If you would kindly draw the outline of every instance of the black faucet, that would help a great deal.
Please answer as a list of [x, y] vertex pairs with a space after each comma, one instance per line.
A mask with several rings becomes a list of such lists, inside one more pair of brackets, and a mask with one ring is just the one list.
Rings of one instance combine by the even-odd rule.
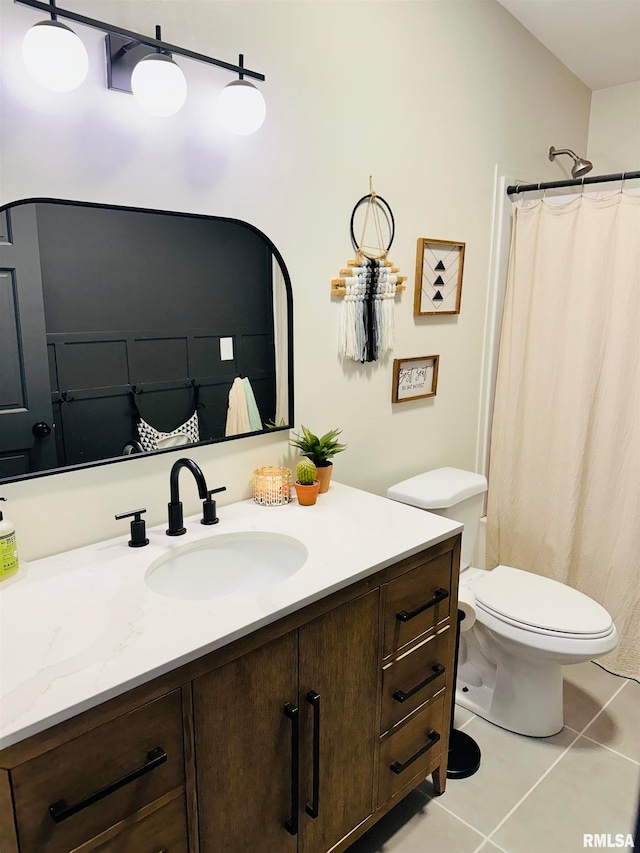
[[168, 528], [165, 533], [170, 536], [177, 536], [182, 535], [187, 531], [183, 524], [183, 506], [179, 499], [178, 478], [181, 469], [186, 468], [192, 473], [196, 481], [200, 499], [208, 500], [208, 490], [203, 472], [195, 462], [187, 458], [181, 458], [173, 464], [170, 475], [170, 502], [168, 506]]

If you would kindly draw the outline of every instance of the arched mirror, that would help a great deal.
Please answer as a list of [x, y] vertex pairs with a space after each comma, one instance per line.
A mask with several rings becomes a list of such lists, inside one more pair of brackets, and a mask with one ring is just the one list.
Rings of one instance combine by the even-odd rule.
[[267, 236], [246, 222], [226, 218], [47, 199], [34, 199], [0, 207], [0, 482], [122, 460], [144, 453], [166, 452], [184, 445], [216, 442], [293, 425], [292, 307], [290, 279], [281, 255]]

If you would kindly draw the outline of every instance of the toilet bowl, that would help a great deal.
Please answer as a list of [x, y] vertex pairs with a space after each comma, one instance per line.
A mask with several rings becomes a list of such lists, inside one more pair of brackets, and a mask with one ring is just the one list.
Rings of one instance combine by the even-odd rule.
[[606, 609], [582, 593], [562, 583], [502, 564], [489, 572], [470, 565], [487, 484], [484, 476], [454, 468], [442, 468], [406, 480], [388, 489], [386, 497], [461, 521], [465, 525], [462, 537], [460, 583], [474, 594], [476, 606], [476, 621], [470, 629], [461, 633], [456, 698], [458, 704], [489, 721], [508, 730], [529, 736], [544, 737], [556, 734], [563, 726], [562, 666], [591, 660], [614, 650], [618, 640], [615, 626]]

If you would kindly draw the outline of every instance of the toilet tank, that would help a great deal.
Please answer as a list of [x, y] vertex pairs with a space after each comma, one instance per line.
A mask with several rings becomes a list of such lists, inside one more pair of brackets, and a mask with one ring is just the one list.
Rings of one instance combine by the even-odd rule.
[[440, 468], [421, 474], [392, 486], [387, 491], [388, 498], [436, 513], [464, 524], [461, 551], [461, 570], [470, 566], [483, 507], [484, 495], [487, 489], [487, 480], [483, 475], [454, 468]]

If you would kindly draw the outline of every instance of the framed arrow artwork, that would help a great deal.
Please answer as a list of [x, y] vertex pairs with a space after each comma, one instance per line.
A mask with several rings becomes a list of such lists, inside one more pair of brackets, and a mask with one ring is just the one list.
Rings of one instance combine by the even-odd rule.
[[416, 273], [414, 305], [414, 316], [445, 314], [460, 314], [460, 309], [465, 243], [424, 238], [419, 238], [417, 242]]

